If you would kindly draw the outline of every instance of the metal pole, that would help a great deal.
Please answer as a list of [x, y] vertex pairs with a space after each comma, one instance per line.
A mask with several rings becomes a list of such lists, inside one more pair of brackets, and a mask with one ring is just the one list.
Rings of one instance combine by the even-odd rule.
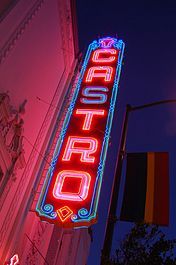
[[116, 166], [116, 170], [113, 183], [109, 209], [108, 218], [106, 228], [104, 243], [101, 258], [101, 265], [105, 264], [107, 259], [109, 259], [111, 250], [113, 233], [114, 231], [114, 227], [117, 220], [116, 217], [117, 200], [117, 196], [119, 192], [121, 174], [123, 161], [125, 150], [126, 138], [127, 132], [127, 128], [129, 112], [131, 110], [131, 106], [127, 104], [124, 117], [122, 131], [121, 137], [120, 146], [118, 154]]
[[119, 149], [116, 166], [116, 170], [115, 172], [110, 201], [109, 208], [107, 223], [105, 231], [104, 245], [103, 246], [101, 258], [101, 265], [104, 265], [109, 259], [112, 245], [112, 241], [115, 224], [117, 220], [116, 214], [116, 210], [118, 201], [118, 196], [120, 185], [121, 175], [124, 156], [126, 143], [126, 139], [128, 126], [128, 122], [129, 112], [151, 107], [168, 103], [176, 103], [176, 99], [172, 99], [170, 100], [165, 100], [153, 102], [151, 103], [133, 107], [129, 105], [126, 105], [126, 111], [124, 117], [120, 143], [119, 145]]

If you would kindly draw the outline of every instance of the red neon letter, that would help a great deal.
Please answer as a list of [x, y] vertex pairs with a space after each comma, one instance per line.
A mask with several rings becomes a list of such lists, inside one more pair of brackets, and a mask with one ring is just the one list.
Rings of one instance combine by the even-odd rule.
[[90, 130], [90, 128], [92, 121], [94, 115], [103, 116], [104, 116], [104, 110], [90, 109], [77, 109], [76, 112], [76, 114], [81, 114], [85, 115], [84, 123], [82, 129], [85, 130]]
[[109, 56], [109, 58], [105, 57], [100, 57], [102, 53], [102, 56], [104, 53], [104, 55], [109, 53], [110, 54], [117, 54], [117, 51], [114, 49], [97, 49], [99, 50], [95, 50], [93, 54], [92, 61], [95, 62], [112, 62], [117, 58], [114, 56]]
[[[80, 162], [94, 163], [95, 158], [94, 156], [90, 156], [90, 154], [92, 154], [96, 152], [98, 146], [98, 142], [95, 138], [89, 137], [81, 137], [69, 136], [68, 139], [67, 143], [63, 156], [62, 160], [65, 161], [70, 161], [72, 153], [82, 154], [81, 155]], [[87, 144], [90, 146], [87, 148], [85, 148], [85, 146], [80, 147], [76, 146], [76, 145], [81, 144]]]
[[113, 72], [113, 68], [109, 66], [93, 66], [95, 67], [90, 67], [87, 74], [86, 81], [87, 82], [92, 82], [93, 77], [96, 78], [98, 78], [103, 77], [105, 82], [111, 81], [112, 74]]
[[[57, 199], [73, 201], [82, 201], [86, 199], [87, 197], [90, 184], [91, 177], [89, 173], [83, 171], [65, 170], [58, 173], [56, 181], [54, 187], [53, 192], [53, 196]], [[64, 183], [64, 182], [68, 182], [71, 178], [74, 179], [78, 179], [82, 180], [80, 182], [79, 188], [77, 192], [70, 192], [62, 191], [62, 190]]]

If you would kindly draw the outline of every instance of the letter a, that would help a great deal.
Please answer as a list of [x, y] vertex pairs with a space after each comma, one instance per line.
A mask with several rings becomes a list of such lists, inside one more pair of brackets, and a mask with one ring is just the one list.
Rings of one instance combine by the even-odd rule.
[[112, 74], [113, 72], [113, 68], [109, 66], [92, 66], [94, 67], [90, 67], [87, 74], [86, 81], [87, 82], [92, 82], [92, 79], [95, 78], [104, 78], [104, 81], [107, 82], [111, 81]]

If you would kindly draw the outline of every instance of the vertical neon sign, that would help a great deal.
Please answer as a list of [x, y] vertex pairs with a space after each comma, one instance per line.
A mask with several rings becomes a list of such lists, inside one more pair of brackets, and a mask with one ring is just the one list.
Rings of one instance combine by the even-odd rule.
[[82, 67], [76, 90], [69, 108], [66, 117], [53, 157], [51, 166], [48, 172], [36, 209], [38, 215], [42, 219], [52, 223], [56, 223], [64, 227], [74, 227], [89, 226], [97, 221], [97, 210], [102, 180], [107, 151], [116, 99], [121, 68], [124, 46], [123, 42], [114, 38], [107, 37], [94, 42], [90, 44]]

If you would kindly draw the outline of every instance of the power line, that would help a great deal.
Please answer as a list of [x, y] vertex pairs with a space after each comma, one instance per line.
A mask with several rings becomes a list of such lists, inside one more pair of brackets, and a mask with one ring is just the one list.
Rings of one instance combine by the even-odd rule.
[[23, 135], [23, 136], [26, 140], [35, 150], [35, 152], [36, 150], [38, 154], [51, 166], [50, 162], [48, 161], [44, 155], [40, 153], [40, 152], [30, 141], [30, 139], [29, 141], [27, 137]]
[[47, 265], [49, 265], [49, 264], [42, 254], [33, 242], [25, 232], [25, 234], [26, 236], [35, 249], [36, 249], [45, 262]]

